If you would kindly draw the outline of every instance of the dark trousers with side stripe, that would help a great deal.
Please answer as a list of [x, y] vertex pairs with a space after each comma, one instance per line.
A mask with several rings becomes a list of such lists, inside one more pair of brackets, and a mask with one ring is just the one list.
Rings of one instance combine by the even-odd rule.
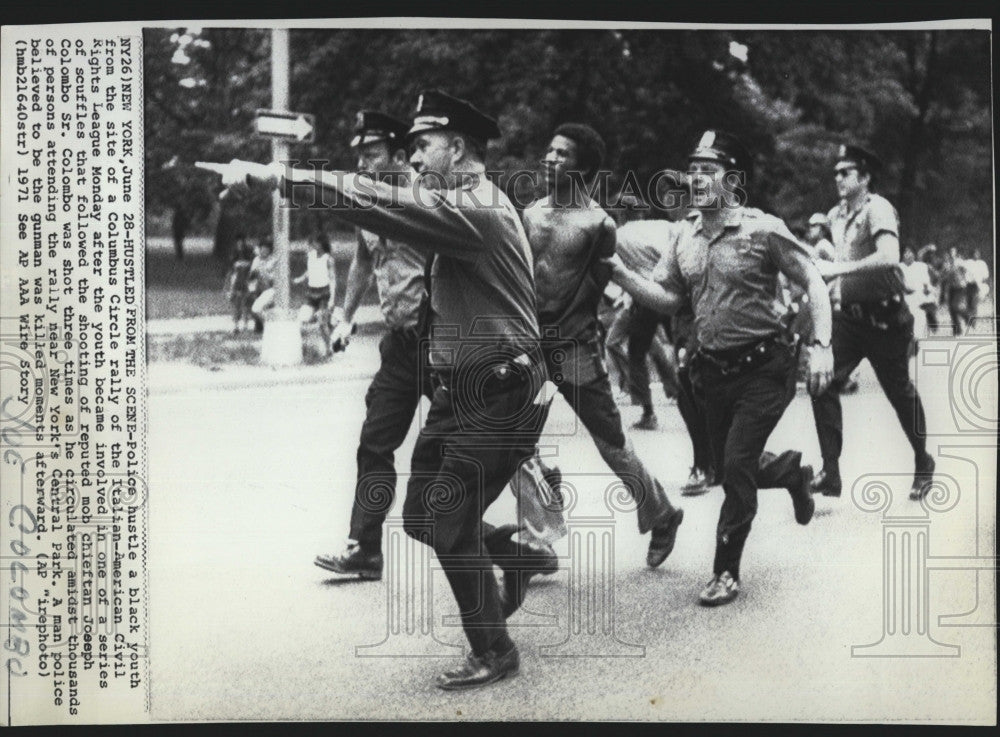
[[700, 360], [696, 368], [696, 376], [704, 391], [708, 428], [716, 469], [721, 469], [725, 495], [719, 518], [713, 571], [717, 575], [727, 570], [738, 580], [743, 549], [758, 508], [757, 493], [759, 488], [791, 488], [801, 480], [801, 453], [790, 450], [777, 455], [764, 451], [765, 444], [795, 394], [795, 351], [790, 346], [778, 346], [769, 362], [738, 376], [726, 377]]
[[420, 354], [421, 340], [416, 330], [390, 330], [382, 338], [379, 347], [381, 363], [366, 393], [366, 413], [357, 450], [357, 478], [350, 525], [350, 537], [368, 551], [377, 551], [381, 548], [383, 524], [394, 500], [397, 478], [393, 456], [405, 439], [417, 409], [421, 395], [432, 397], [432, 380], [426, 368], [421, 369]]
[[832, 343], [834, 358], [834, 377], [829, 389], [820, 396], [813, 398], [812, 405], [824, 467], [837, 468], [843, 445], [843, 422], [839, 392], [862, 360], [867, 358], [911, 445], [916, 459], [922, 459], [926, 449], [926, 422], [923, 407], [909, 374], [909, 353], [913, 335], [913, 318], [906, 306], [902, 304], [894, 320], [884, 329], [841, 312], [836, 312], [834, 316]]
[[489, 506], [497, 499], [519, 465], [532, 456], [544, 417], [544, 407], [532, 404], [544, 380], [535, 372], [530, 375], [512, 375], [502, 379], [491, 377], [473, 387], [454, 386], [444, 379], [436, 388], [427, 418], [415, 444], [403, 510], [404, 529], [412, 537], [433, 548], [453, 592], [468, 641], [477, 656], [491, 649], [505, 651], [511, 644], [502, 614], [490, 538], [493, 528], [481, 518]]

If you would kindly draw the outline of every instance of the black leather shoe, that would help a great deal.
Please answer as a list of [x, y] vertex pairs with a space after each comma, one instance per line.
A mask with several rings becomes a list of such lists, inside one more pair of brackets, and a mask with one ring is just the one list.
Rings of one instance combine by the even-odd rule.
[[519, 654], [515, 645], [507, 653], [499, 654], [489, 650], [480, 657], [470, 653], [465, 663], [457, 669], [445, 672], [437, 678], [436, 684], [438, 688], [451, 691], [474, 689], [516, 675], [519, 671]]
[[932, 487], [933, 478], [936, 464], [932, 456], [925, 454], [924, 458], [918, 463], [916, 467], [909, 497], [912, 500], [916, 501], [925, 497]]
[[651, 568], [656, 568], [669, 556], [675, 546], [677, 531], [683, 520], [684, 514], [683, 509], [677, 508], [671, 516], [667, 519], [663, 525], [653, 529], [651, 533], [651, 539], [647, 554], [647, 565]]
[[318, 555], [313, 563], [319, 567], [337, 573], [347, 575], [356, 575], [363, 579], [372, 580], [378, 580], [382, 579], [383, 557], [382, 552], [372, 553], [363, 552], [357, 543], [350, 543], [344, 552], [338, 555]]
[[800, 472], [801, 476], [798, 485], [789, 489], [792, 498], [796, 521], [802, 525], [807, 525], [813, 516], [815, 509], [815, 502], [812, 497], [813, 489], [813, 469], [809, 464], [801, 467]]
[[842, 486], [839, 469], [827, 469], [825, 466], [815, 477], [812, 483], [812, 493], [820, 493], [825, 496], [836, 497], [840, 496]]

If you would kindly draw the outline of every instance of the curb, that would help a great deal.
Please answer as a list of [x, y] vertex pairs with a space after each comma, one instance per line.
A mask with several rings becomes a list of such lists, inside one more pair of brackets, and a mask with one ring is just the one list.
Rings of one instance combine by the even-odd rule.
[[[357, 369], [338, 373], [309, 371], [300, 367], [280, 368], [250, 367], [258, 376], [234, 377], [222, 376], [215, 378], [219, 373], [184, 364], [185, 368], [191, 368], [203, 374], [192, 381], [158, 381], [147, 372], [147, 396], [157, 396], [189, 392], [210, 391], [231, 391], [252, 388], [264, 388], [276, 386], [323, 384], [368, 380], [374, 375], [375, 371], [368, 369]], [[168, 368], [168, 364], [158, 364], [164, 369]]]
[[[231, 332], [233, 327], [232, 316], [227, 314], [219, 314], [193, 317], [177, 318], [146, 319], [146, 335], [159, 337], [177, 335], [187, 335], [199, 333], [226, 332]], [[362, 305], [358, 310], [355, 316], [355, 323], [359, 333], [376, 332], [384, 323], [378, 305]]]

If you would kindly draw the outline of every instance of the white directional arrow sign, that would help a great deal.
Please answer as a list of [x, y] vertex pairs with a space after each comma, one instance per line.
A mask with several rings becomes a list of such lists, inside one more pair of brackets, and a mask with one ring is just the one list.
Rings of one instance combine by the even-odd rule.
[[314, 116], [310, 114], [260, 109], [256, 111], [255, 126], [255, 131], [258, 136], [274, 139], [280, 139], [305, 143], [312, 142], [314, 138]]

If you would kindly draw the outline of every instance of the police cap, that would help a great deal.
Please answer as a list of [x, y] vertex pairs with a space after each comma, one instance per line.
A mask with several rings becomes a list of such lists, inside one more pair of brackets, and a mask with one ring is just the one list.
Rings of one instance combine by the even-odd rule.
[[409, 127], [407, 123], [380, 111], [362, 110], [357, 115], [354, 131], [355, 135], [350, 144], [351, 148], [381, 141], [389, 143], [391, 149], [403, 147], [405, 143], [405, 138]]
[[689, 157], [689, 161], [702, 160], [715, 161], [721, 163], [730, 169], [750, 172], [752, 168], [752, 158], [749, 151], [734, 134], [719, 130], [708, 130], [703, 133]]
[[479, 110], [469, 102], [452, 96], [440, 90], [424, 90], [419, 94], [412, 127], [408, 130], [408, 138], [427, 131], [452, 131], [467, 135], [482, 143], [501, 136], [497, 121]]
[[879, 171], [882, 167], [882, 161], [877, 155], [859, 145], [843, 144], [839, 148], [837, 154], [837, 162], [849, 162], [862, 167], [871, 172]]

